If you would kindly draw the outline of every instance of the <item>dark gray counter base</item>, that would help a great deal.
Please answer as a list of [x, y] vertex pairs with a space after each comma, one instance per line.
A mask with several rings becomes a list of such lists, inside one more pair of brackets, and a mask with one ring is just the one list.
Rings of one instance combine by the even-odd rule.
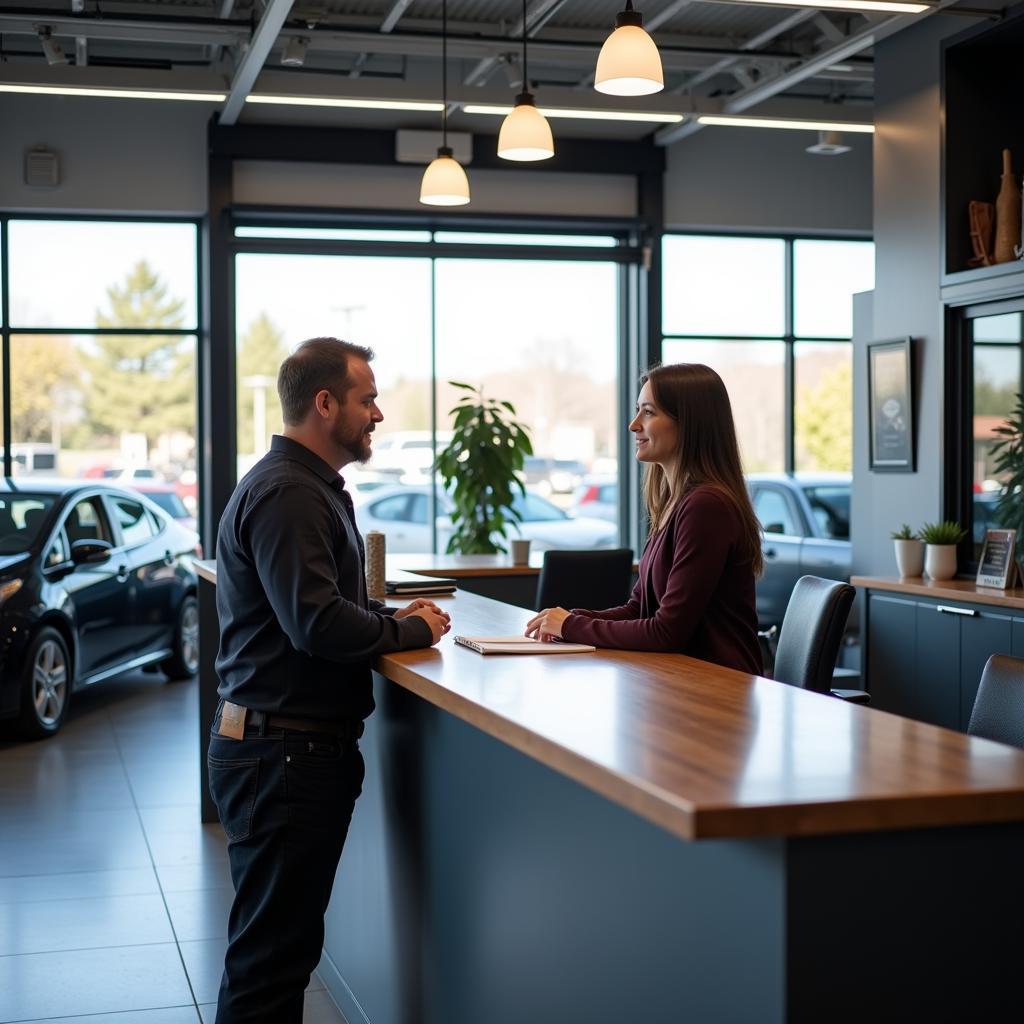
[[378, 705], [363, 742], [368, 768], [328, 916], [323, 978], [351, 1024], [592, 1024], [816, 1021], [978, 1018], [1016, 1004], [1018, 948], [995, 923], [1020, 921], [1024, 903], [1017, 865], [1024, 863], [1024, 827], [1014, 825], [799, 839], [683, 842], [377, 676]]

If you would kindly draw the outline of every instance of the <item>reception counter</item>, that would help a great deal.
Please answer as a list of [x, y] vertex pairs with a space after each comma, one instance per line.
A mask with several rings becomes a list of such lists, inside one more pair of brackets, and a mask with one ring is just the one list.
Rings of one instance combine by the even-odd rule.
[[[329, 911], [321, 975], [350, 1022], [456, 1024], [588, 1021], [789, 1021], [983, 1018], [1015, 1002], [1018, 952], [999, 921], [1018, 922], [1024, 909], [1024, 752], [678, 656], [605, 651], [582, 655], [481, 657], [448, 637], [436, 648], [381, 657], [373, 678], [378, 706], [362, 742], [368, 769]], [[457, 633], [520, 633], [529, 612], [461, 591], [445, 601]], [[215, 699], [209, 630], [215, 568], [201, 565], [204, 633], [200, 728], [205, 736]]]

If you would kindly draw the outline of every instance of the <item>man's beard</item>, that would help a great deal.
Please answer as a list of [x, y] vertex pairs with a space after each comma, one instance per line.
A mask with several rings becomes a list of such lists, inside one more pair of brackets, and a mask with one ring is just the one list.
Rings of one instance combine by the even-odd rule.
[[353, 460], [364, 465], [370, 458], [372, 454], [372, 448], [365, 429], [361, 429], [355, 432], [347, 432], [342, 426], [338, 425], [334, 428], [333, 441], [351, 456]]

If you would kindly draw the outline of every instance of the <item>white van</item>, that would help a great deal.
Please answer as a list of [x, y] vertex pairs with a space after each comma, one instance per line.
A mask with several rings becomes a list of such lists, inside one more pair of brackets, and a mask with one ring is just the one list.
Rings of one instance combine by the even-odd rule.
[[16, 476], [57, 476], [57, 462], [59, 451], [53, 444], [41, 443], [12, 444], [12, 473]]

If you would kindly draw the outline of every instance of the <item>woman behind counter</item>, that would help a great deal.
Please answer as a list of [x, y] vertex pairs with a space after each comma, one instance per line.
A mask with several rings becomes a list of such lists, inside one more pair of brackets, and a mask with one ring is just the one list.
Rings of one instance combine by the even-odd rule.
[[644, 494], [651, 530], [639, 567], [639, 579], [626, 605], [602, 610], [544, 609], [528, 622], [527, 635], [546, 640], [558, 638], [608, 648], [679, 653], [750, 673], [762, 673], [762, 662], [756, 634], [755, 578], [762, 570], [761, 529], [753, 511], [743, 478], [729, 396], [717, 372], [702, 364], [675, 364], [656, 367], [643, 377], [636, 415], [628, 427], [635, 436], [637, 460], [648, 464], [644, 480]]

